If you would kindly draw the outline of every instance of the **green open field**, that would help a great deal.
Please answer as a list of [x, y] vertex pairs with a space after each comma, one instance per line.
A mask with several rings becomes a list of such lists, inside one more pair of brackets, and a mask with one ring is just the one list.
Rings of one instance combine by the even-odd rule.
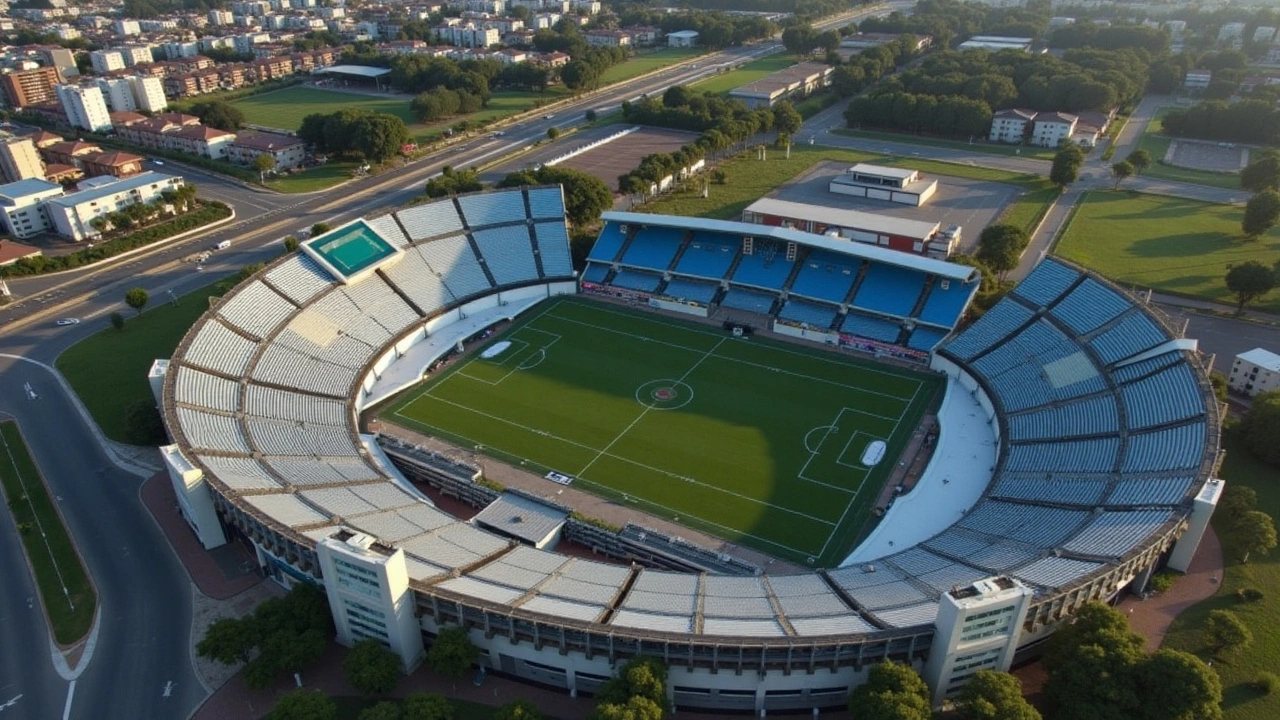
[[[72, 346], [57, 357], [56, 366], [72, 386], [98, 425], [110, 439], [128, 443], [139, 443], [128, 423], [129, 407], [140, 401], [153, 401], [146, 375], [154, 359], [170, 357], [182, 337], [209, 306], [208, 298], [214, 294], [212, 285], [179, 298], [178, 305], [163, 302], [164, 298], [152, 297], [153, 306], [140, 316], [134, 317], [130, 311], [124, 330], [119, 332], [110, 326]], [[104, 367], [110, 371], [111, 382], [103, 382]]]
[[487, 106], [478, 112], [427, 125], [418, 123], [410, 111], [408, 98], [402, 95], [388, 96], [369, 95], [308, 87], [295, 86], [281, 90], [258, 94], [233, 101], [245, 114], [247, 123], [292, 131], [300, 127], [303, 118], [313, 113], [331, 113], [341, 109], [353, 108], [394, 115], [401, 118], [409, 127], [410, 135], [420, 142], [463, 119], [473, 122], [487, 122], [530, 109], [540, 102], [548, 102], [558, 99], [564, 92], [562, 88], [553, 88], [544, 93], [526, 91], [500, 90], [493, 93]]
[[1164, 107], [1159, 109], [1141, 137], [1138, 148], [1146, 150], [1150, 153], [1153, 163], [1142, 174], [1147, 177], [1233, 189], [1239, 189], [1239, 175], [1235, 173], [1227, 173], [1199, 170], [1164, 164], [1163, 160], [1168, 150], [1171, 141], [1170, 137], [1159, 134], [1162, 130], [1160, 119], [1173, 107]]
[[702, 48], [680, 48], [668, 47], [656, 51], [638, 55], [629, 60], [606, 69], [602, 76], [601, 85], [607, 85], [628, 80], [664, 67], [688, 60], [708, 52]]
[[[1255, 259], [1269, 266], [1280, 256], [1280, 228], [1274, 229], [1255, 242], [1244, 241], [1240, 228], [1243, 208], [1125, 191], [1090, 191], [1081, 200], [1055, 252], [1064, 257], [1087, 266], [1123, 284], [1224, 302], [1234, 303], [1223, 281], [1229, 265]], [[1274, 291], [1250, 307], [1271, 312], [1280, 311], [1280, 294]]]
[[[1213, 667], [1220, 675], [1224, 691], [1223, 709], [1225, 720], [1273, 720], [1280, 716], [1280, 694], [1265, 696], [1249, 686], [1262, 671], [1276, 673], [1280, 667], [1280, 552], [1274, 551], [1267, 557], [1253, 556], [1247, 564], [1239, 563], [1239, 554], [1227, 532], [1231, 518], [1219, 510], [1214, 516], [1212, 524], [1223, 544], [1226, 565], [1221, 584], [1214, 596], [1192, 607], [1177, 617], [1164, 642], [1165, 647], [1196, 653], [1206, 660], [1213, 659], [1202, 633], [1209, 612], [1220, 609], [1233, 611], [1251, 630], [1254, 640], [1249, 647], [1226, 658], [1213, 660]], [[1227, 453], [1221, 474], [1229, 489], [1232, 484], [1251, 487], [1258, 494], [1257, 509], [1280, 519], [1280, 470], [1258, 462], [1241, 443], [1237, 433], [1229, 430], [1223, 436]], [[1250, 603], [1239, 600], [1234, 593], [1241, 588], [1256, 588], [1264, 592], [1264, 599]]]
[[1029, 145], [1020, 146], [990, 142], [984, 139], [971, 142], [905, 133], [870, 130], [856, 130], [845, 128], [837, 128], [831, 131], [839, 135], [864, 139], [919, 145], [998, 155], [1027, 157], [1033, 159], [1052, 160], [1057, 151], [1056, 148], [1046, 148]]
[[15, 422], [0, 423], [0, 488], [20, 534], [57, 642], [66, 646], [78, 641], [89, 632], [96, 609], [96, 593], [73, 543]]
[[709, 77], [692, 84], [692, 88], [699, 92], [709, 92], [719, 94], [724, 94], [738, 87], [763, 78], [773, 73], [796, 64], [795, 58], [787, 54], [775, 54], [747, 63], [740, 68]]
[[[512, 345], [491, 359], [478, 355], [457, 364], [385, 410], [383, 419], [443, 438], [542, 474], [552, 470], [575, 478], [573, 485], [794, 562], [830, 566], [842, 559], [852, 545], [884, 483], [941, 383], [934, 377], [760, 339], [740, 340], [708, 327], [622, 310], [580, 299], [555, 300], [492, 342], [509, 341]], [[860, 463], [865, 449], [877, 439], [887, 442], [887, 453], [870, 469]]]

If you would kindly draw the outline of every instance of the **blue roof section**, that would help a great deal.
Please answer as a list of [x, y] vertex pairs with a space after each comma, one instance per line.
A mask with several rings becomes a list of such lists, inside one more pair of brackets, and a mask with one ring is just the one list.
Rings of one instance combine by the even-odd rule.
[[783, 241], [788, 241], [890, 265], [963, 281], [977, 277], [977, 270], [972, 267], [857, 242], [783, 228], [741, 222], [656, 214], [608, 211], [602, 214], [602, 219], [608, 222], [631, 223], [731, 234], [741, 237], [771, 238]]

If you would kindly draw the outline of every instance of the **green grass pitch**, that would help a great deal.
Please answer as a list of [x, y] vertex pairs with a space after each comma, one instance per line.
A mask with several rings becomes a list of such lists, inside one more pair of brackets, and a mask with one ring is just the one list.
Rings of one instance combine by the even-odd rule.
[[[886, 478], [941, 384], [938, 378], [764, 339], [738, 339], [711, 328], [580, 299], [548, 301], [491, 342], [510, 341], [507, 350], [487, 360], [477, 353], [447, 369], [385, 410], [383, 418], [540, 473], [552, 470], [575, 477], [573, 485], [794, 562], [828, 567], [842, 560], [857, 537]], [[884, 458], [871, 469], [862, 465], [863, 452], [875, 439], [887, 442]]]

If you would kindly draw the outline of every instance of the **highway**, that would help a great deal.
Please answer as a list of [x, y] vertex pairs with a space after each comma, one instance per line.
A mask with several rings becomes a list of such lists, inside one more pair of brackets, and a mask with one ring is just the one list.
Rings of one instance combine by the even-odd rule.
[[[621, 102], [687, 83], [781, 49], [773, 40], [724, 51], [580, 98], [502, 128], [503, 134], [473, 138], [397, 170], [351, 181], [328, 191], [304, 195], [280, 195], [175, 163], [149, 169], [181, 175], [200, 188], [200, 196], [224, 201], [236, 208], [236, 220], [210, 231], [132, 257], [80, 270], [8, 281], [17, 301], [0, 309], [0, 419], [17, 418], [97, 587], [100, 605], [98, 629], [77, 667], [68, 670], [51, 638], [10, 516], [0, 520], [0, 572], [6, 580], [0, 603], [0, 720], [55, 720], [117, 718], [186, 719], [207, 694], [195, 675], [190, 656], [192, 585], [138, 496], [141, 478], [116, 467], [50, 367], [63, 350], [107, 325], [110, 312], [123, 309], [123, 291], [136, 285], [147, 289], [156, 304], [178, 298], [250, 263], [266, 261], [281, 253], [280, 239], [322, 221], [333, 224], [404, 204], [422, 194], [422, 185], [445, 165], [464, 167], [495, 161], [545, 138], [547, 127], [569, 128], [583, 122], [586, 109], [612, 113]], [[910, 7], [910, 2], [898, 2], [821, 24], [834, 27], [866, 15]], [[227, 239], [232, 248], [214, 253], [199, 271], [189, 257]], [[53, 319], [67, 315], [82, 319], [78, 325], [57, 327]], [[105, 371], [101, 382], [115, 380]]]

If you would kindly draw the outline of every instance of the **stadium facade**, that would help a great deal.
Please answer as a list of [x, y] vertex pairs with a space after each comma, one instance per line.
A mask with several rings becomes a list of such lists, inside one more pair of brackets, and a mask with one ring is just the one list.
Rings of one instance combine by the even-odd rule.
[[[433, 362], [502, 320], [515, 318], [548, 297], [577, 292], [558, 186], [470, 194], [414, 206], [318, 237], [321, 248], [355, 273], [328, 272], [305, 251], [277, 260], [227, 295], [199, 320], [157, 375], [165, 420], [174, 443], [164, 453], [184, 515], [207, 547], [238, 537], [251, 540], [263, 570], [280, 581], [324, 583], [343, 642], [374, 636], [390, 645], [411, 669], [440, 626], [465, 623], [490, 670], [573, 693], [592, 693], [629, 657], [649, 654], [669, 665], [671, 702], [681, 709], [779, 711], [840, 706], [875, 662], [905, 660], [926, 673], [938, 700], [978, 669], [1004, 666], [1030, 651], [1081, 604], [1144, 586], [1152, 571], [1165, 564], [1185, 570], [1217, 500], [1219, 410], [1192, 341], [1181, 338], [1139, 302], [1101, 278], [1050, 258], [981, 319], [957, 335], [952, 329], [976, 287], [976, 277], [889, 256], [843, 255], [832, 239], [772, 229], [765, 259], [743, 253], [757, 241], [735, 225], [652, 215], [653, 234], [631, 215], [625, 232], [611, 221], [589, 268], [596, 291], [611, 292], [614, 280], [647, 272], [658, 279], [643, 295], [657, 304], [672, 281], [713, 286], [710, 304], [739, 292], [782, 327], [824, 330], [810, 340], [865, 338], [876, 353], [896, 349], [948, 377], [948, 393], [968, 395], [979, 403], [1000, 452], [983, 497], [951, 526], [918, 544], [853, 566], [782, 576], [724, 562], [716, 573], [653, 554], [631, 539], [568, 519], [564, 536], [611, 554], [648, 561], [628, 566], [560, 555], [458, 520], [436, 508], [414, 485], [425, 482], [477, 505], [494, 499], [476, 468], [456, 459], [360, 432], [359, 413], [417, 383]], [[802, 319], [784, 319], [798, 281], [810, 294]], [[692, 275], [677, 271], [696, 240], [706, 250]], [[760, 282], [743, 285], [733, 279], [745, 264]], [[806, 270], [805, 261], [819, 251], [825, 260]], [[936, 452], [931, 463], [961, 462]], [[358, 246], [327, 242], [342, 235]]]

